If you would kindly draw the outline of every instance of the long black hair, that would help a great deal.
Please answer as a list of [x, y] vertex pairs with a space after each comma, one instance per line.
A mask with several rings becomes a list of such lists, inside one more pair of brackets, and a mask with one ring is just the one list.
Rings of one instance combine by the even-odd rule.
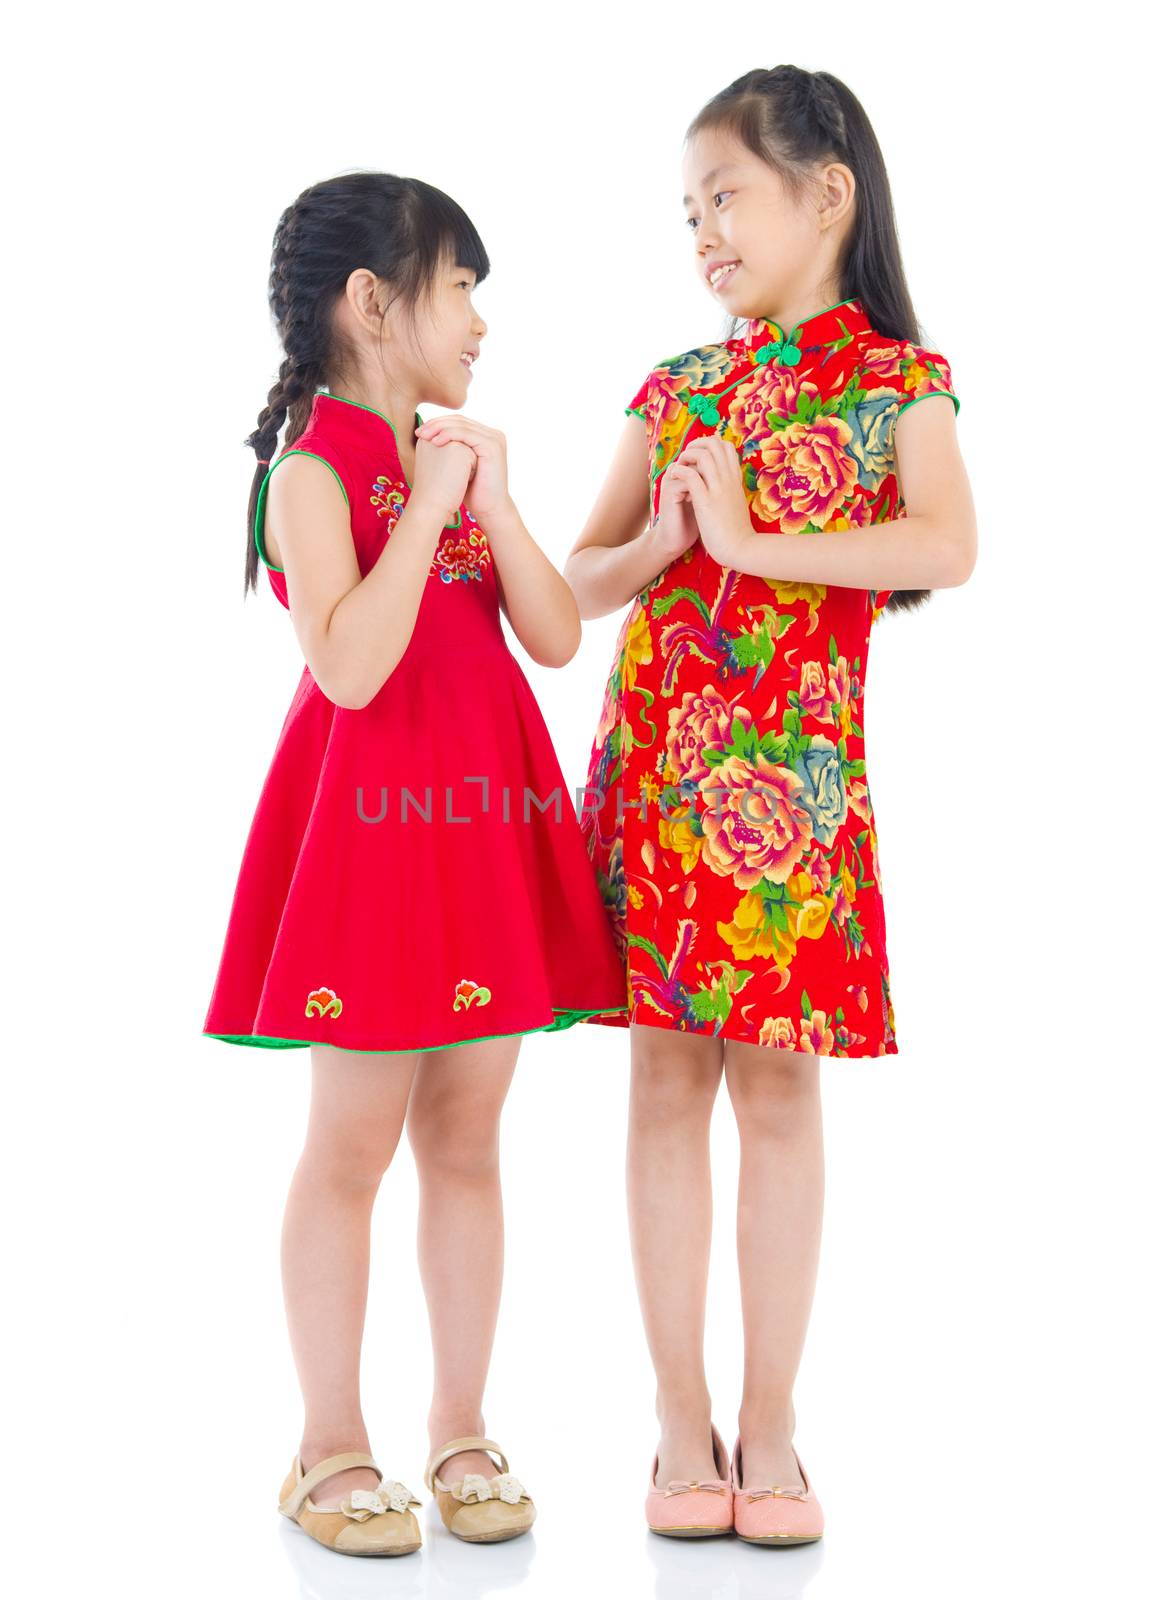
[[[873, 128], [860, 102], [846, 85], [829, 73], [786, 64], [748, 71], [708, 101], [689, 125], [685, 140], [702, 131], [725, 131], [780, 174], [792, 193], [804, 192], [820, 162], [841, 161], [852, 171], [855, 182], [855, 220], [840, 263], [841, 300], [860, 299], [872, 326], [885, 338], [920, 344], [921, 334], [904, 273], [887, 170]], [[931, 589], [892, 591], [886, 610], [919, 608], [932, 593]], [[728, 337], [734, 335], [738, 319], [732, 318]]]
[[254, 430], [244, 442], [259, 458], [248, 503], [244, 594], [257, 586], [258, 558], [253, 531], [259, 491], [275, 449], [280, 428], [287, 418], [286, 444], [290, 446], [306, 427], [317, 391], [338, 381], [349, 355], [334, 327], [334, 310], [352, 272], [364, 267], [390, 285], [389, 305], [399, 298], [415, 319], [416, 304], [431, 291], [435, 275], [445, 261], [473, 271], [479, 284], [488, 274], [490, 263], [480, 236], [465, 212], [444, 192], [417, 179], [378, 172], [357, 172], [326, 179], [304, 190], [280, 216], [273, 239], [268, 298], [285, 356]]

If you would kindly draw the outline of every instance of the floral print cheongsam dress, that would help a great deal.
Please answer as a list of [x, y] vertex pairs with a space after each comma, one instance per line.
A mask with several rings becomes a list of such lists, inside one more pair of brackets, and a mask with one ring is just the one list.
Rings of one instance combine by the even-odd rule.
[[[863, 700], [870, 632], [893, 592], [780, 580], [726, 570], [696, 541], [637, 595], [622, 626], [590, 759], [582, 817], [587, 846], [627, 973], [628, 1013], [589, 1019], [600, 1026], [643, 1024], [827, 1056], [866, 1057], [897, 1052], [875, 822], [865, 758]], [[850, 299], [811, 316], [787, 333], [768, 318], [751, 319], [734, 339], [693, 348], [652, 368], [625, 410], [643, 416], [649, 435], [652, 518], [658, 515], [662, 473], [690, 441], [716, 432], [737, 446], [753, 528], [775, 535], [839, 531], [885, 521], [906, 512], [895, 475], [894, 427], [901, 410], [927, 396], [947, 395], [958, 409], [948, 364], [939, 353], [878, 334], [858, 299]]]

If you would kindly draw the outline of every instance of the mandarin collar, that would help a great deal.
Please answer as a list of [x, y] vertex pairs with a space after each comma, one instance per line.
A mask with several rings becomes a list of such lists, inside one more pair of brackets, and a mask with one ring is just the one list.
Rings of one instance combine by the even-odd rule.
[[[395, 428], [386, 415], [378, 410], [362, 403], [321, 390], [314, 396], [314, 407], [321, 413], [329, 416], [341, 426], [378, 445], [388, 444], [400, 465], [400, 452]], [[415, 427], [423, 423], [419, 413], [414, 414]]]
[[747, 350], [759, 364], [770, 361], [782, 366], [794, 367], [810, 358], [810, 354], [841, 339], [871, 330], [871, 325], [860, 299], [852, 298], [814, 313], [787, 330], [770, 318], [756, 317], [748, 320], [742, 338]]

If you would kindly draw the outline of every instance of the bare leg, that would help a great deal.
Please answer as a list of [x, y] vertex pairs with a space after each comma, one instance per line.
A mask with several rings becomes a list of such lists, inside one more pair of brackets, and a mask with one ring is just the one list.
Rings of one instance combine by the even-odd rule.
[[745, 1483], [794, 1487], [802, 1482], [791, 1448], [795, 1421], [792, 1393], [804, 1343], [815, 1288], [822, 1228], [824, 1164], [820, 1092], [820, 1058], [813, 1054], [728, 1041], [725, 1046], [725, 1076], [741, 1136], [737, 1237], [744, 1330], [744, 1390], [738, 1418]]
[[[521, 1040], [514, 1036], [425, 1053], [412, 1090], [405, 1126], [416, 1162], [420, 1192], [418, 1255], [430, 1320], [434, 1362], [434, 1392], [429, 1415], [430, 1451], [460, 1436], [485, 1433], [482, 1403], [499, 1308], [503, 1269], [503, 1206], [498, 1157], [500, 1113], [514, 1072]], [[452, 1484], [469, 1471], [491, 1477], [500, 1467], [484, 1451], [460, 1451], [437, 1470], [443, 1481]]]
[[[282, 1232], [282, 1273], [289, 1332], [306, 1411], [300, 1453], [305, 1472], [325, 1457], [349, 1450], [371, 1450], [361, 1411], [359, 1384], [360, 1353], [367, 1299], [371, 1210], [381, 1179], [398, 1145], [418, 1056], [414, 1053], [348, 1051], [327, 1046], [311, 1046], [312, 1094], [306, 1142], [290, 1186]], [[353, 1488], [375, 1488], [379, 1480], [371, 1468], [353, 1468], [327, 1477], [311, 1494], [315, 1504], [334, 1507]]]
[[657, 1486], [662, 1488], [672, 1477], [686, 1480], [716, 1477], [711, 1440], [711, 1402], [704, 1367], [704, 1325], [712, 1220], [709, 1124], [723, 1069], [723, 1040], [635, 1024], [631, 1026], [631, 1079], [626, 1172], [632, 1252], [645, 1331], [657, 1379], [656, 1409], [661, 1429]]

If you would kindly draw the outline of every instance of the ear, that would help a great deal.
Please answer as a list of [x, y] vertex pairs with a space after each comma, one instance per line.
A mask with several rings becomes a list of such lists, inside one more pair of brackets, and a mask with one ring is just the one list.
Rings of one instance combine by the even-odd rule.
[[831, 162], [822, 170], [818, 204], [819, 217], [823, 228], [833, 227], [850, 216], [854, 209], [856, 198], [856, 183], [851, 169], [842, 162]]
[[370, 333], [380, 335], [383, 309], [383, 286], [380, 279], [368, 268], [357, 268], [350, 273], [345, 286], [345, 297], [360, 326]]

